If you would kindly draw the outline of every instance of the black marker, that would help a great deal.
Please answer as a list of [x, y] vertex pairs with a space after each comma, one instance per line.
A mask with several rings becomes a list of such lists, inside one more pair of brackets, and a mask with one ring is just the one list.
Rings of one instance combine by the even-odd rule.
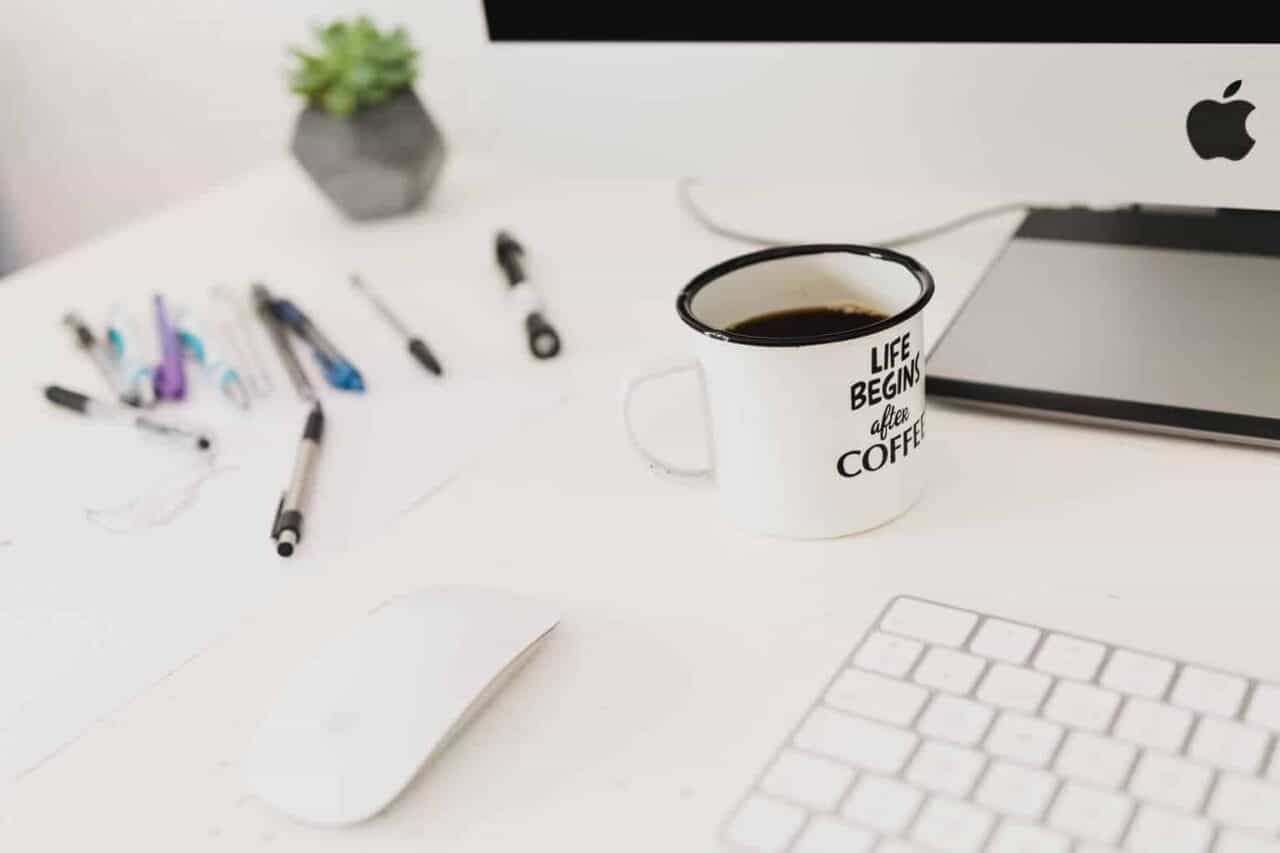
[[422, 339], [414, 335], [402, 322], [386, 303], [356, 275], [351, 275], [351, 285], [366, 296], [380, 315], [398, 332], [406, 339], [409, 353], [431, 373], [438, 376], [442, 374], [442, 368]]
[[212, 437], [193, 430], [157, 421], [137, 410], [93, 399], [83, 394], [51, 384], [44, 389], [44, 395], [52, 404], [95, 418], [126, 423], [151, 434], [186, 444], [200, 451], [209, 451], [213, 445]]
[[503, 270], [510, 286], [510, 298], [525, 315], [525, 323], [530, 351], [536, 358], [543, 359], [554, 357], [560, 350], [560, 337], [542, 314], [543, 307], [540, 299], [527, 279], [521, 262], [524, 252], [523, 248], [510, 234], [500, 230], [496, 236], [496, 260]]
[[317, 401], [308, 415], [295, 459], [295, 464], [288, 488], [282, 496], [278, 505], [271, 534], [276, 543], [277, 554], [287, 558], [293, 554], [302, 537], [305, 504], [309, 494], [312, 471], [320, 446], [324, 429], [324, 415], [320, 405]]

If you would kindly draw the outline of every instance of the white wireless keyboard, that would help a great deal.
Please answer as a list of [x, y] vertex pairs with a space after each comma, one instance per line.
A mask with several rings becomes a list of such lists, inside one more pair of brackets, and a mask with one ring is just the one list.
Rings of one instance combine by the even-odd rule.
[[1280, 685], [915, 598], [898, 597], [887, 607], [761, 774], [725, 824], [724, 837], [732, 848], [767, 853], [1033, 853], [1280, 853]]

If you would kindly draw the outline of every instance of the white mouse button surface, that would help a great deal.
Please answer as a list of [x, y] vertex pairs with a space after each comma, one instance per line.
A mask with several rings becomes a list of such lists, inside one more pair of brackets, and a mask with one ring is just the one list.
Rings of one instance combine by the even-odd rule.
[[249, 785], [260, 798], [290, 816], [313, 824], [338, 825], [361, 821], [381, 811], [411, 781], [426, 760], [441, 748], [495, 679], [555, 625], [559, 615], [547, 605], [493, 591], [464, 587], [445, 587], [404, 596], [382, 605], [325, 647], [294, 673], [258, 729], [244, 767]]

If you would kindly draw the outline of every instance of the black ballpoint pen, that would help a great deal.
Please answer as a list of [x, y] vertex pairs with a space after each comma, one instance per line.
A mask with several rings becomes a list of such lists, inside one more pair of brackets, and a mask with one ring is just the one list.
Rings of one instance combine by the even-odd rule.
[[525, 325], [530, 350], [537, 359], [549, 359], [561, 351], [559, 335], [543, 315], [543, 306], [532, 286], [528, 281], [521, 262], [524, 254], [524, 248], [506, 231], [499, 231], [496, 236], [495, 247], [497, 262], [504, 272], [510, 287], [510, 297], [525, 314]]
[[308, 415], [298, 449], [289, 485], [279, 502], [271, 534], [276, 543], [277, 554], [283, 557], [291, 557], [302, 538], [305, 507], [310, 488], [313, 467], [318, 454], [324, 431], [324, 415], [320, 404], [316, 402]]
[[427, 346], [424, 340], [412, 333], [401, 321], [385, 302], [356, 275], [351, 275], [351, 285], [366, 296], [377, 311], [391, 326], [405, 338], [411, 355], [430, 372], [438, 376], [442, 374], [442, 368]]

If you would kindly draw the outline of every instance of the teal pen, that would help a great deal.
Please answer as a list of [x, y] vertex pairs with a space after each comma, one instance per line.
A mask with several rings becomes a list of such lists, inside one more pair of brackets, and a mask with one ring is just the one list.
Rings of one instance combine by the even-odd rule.
[[241, 409], [247, 410], [250, 406], [250, 397], [247, 387], [238, 372], [212, 344], [212, 340], [190, 315], [183, 315], [176, 324], [176, 334], [183, 348], [192, 359], [201, 366], [208, 377], [226, 398]]
[[142, 407], [149, 408], [155, 405], [157, 400], [154, 384], [154, 360], [148, 357], [148, 352], [130, 319], [122, 308], [116, 307], [111, 312], [108, 324], [107, 343], [112, 356], [117, 364], [124, 384], [137, 399]]

